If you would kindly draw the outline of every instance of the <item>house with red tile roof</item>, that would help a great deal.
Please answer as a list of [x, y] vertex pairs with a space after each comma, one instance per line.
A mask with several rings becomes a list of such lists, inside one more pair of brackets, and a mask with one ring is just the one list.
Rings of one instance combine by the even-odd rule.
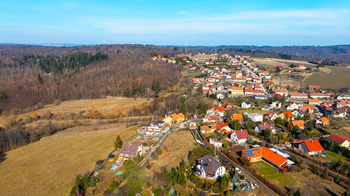
[[250, 136], [247, 131], [248, 130], [243, 129], [245, 130], [240, 130], [232, 131], [234, 132], [230, 135], [230, 139], [239, 144], [243, 144], [246, 143], [247, 140]]
[[214, 124], [215, 125], [210, 125], [200, 126], [201, 133], [211, 133], [215, 131], [216, 129], [216, 125]]
[[254, 148], [242, 151], [242, 157], [245, 157], [251, 161], [251, 162], [255, 162], [263, 160], [279, 169], [287, 168], [288, 166], [288, 159], [284, 157], [277, 153], [276, 153], [269, 149], [265, 147], [257, 147], [259, 148]]
[[272, 91], [275, 95], [276, 94], [283, 96], [283, 95], [288, 96], [288, 92], [289, 94], [288, 90], [283, 88], [284, 89], [275, 89]]
[[349, 146], [350, 138], [347, 137], [342, 135], [343, 136], [330, 135], [327, 137], [325, 137], [329, 140], [334, 141], [334, 142], [339, 144], [340, 146], [348, 148]]
[[322, 146], [321, 145], [318, 140], [301, 140], [297, 141], [293, 141], [290, 143], [296, 147], [296, 148], [302, 152], [303, 152], [308, 155], [316, 155], [320, 154], [324, 150]]
[[289, 121], [292, 120], [294, 120], [294, 116], [291, 111], [285, 111], [287, 112], [283, 112], [284, 117]]
[[316, 85], [309, 85], [308, 88], [310, 90], [320, 90], [321, 89], [320, 86]]

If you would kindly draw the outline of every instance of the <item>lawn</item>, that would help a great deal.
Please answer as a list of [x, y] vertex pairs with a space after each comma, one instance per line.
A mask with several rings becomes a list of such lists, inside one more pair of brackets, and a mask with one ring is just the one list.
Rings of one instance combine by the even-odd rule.
[[322, 158], [318, 158], [321, 160], [330, 162], [332, 161], [336, 161], [340, 160], [344, 162], [349, 162], [349, 159], [343, 156], [337, 154], [333, 152], [326, 150], [327, 152], [327, 157]]
[[103, 159], [113, 150], [113, 143], [117, 135], [120, 135], [123, 141], [127, 141], [135, 134], [138, 127], [134, 127], [126, 128], [118, 124], [110, 124], [108, 125], [77, 127], [65, 130], [36, 142], [27, 145], [7, 152], [6, 156], [6, 160], [0, 163], [0, 174], [1, 178], [0, 185], [2, 191], [1, 195], [68, 195], [71, 187], [74, 183], [75, 175], [82, 174], [89, 170], [93, 170], [96, 160]]
[[309, 85], [319, 85], [323, 88], [331, 88], [329, 89], [336, 88], [340, 88], [349, 86], [350, 80], [350, 76], [349, 78], [350, 73], [350, 69], [348, 68], [334, 67], [328, 67], [331, 71], [331, 73], [315, 73], [310, 76], [309, 76], [304, 80], [303, 84], [306, 88]]
[[301, 172], [297, 172], [293, 173], [289, 172], [285, 173], [281, 173], [275, 170], [270, 166], [261, 160], [260, 162], [256, 162], [252, 164], [252, 167], [258, 170], [259, 174], [265, 177], [270, 181], [283, 188], [286, 188], [286, 190], [291, 190], [294, 192], [299, 188], [300, 188], [302, 195], [337, 195], [341, 196], [346, 190], [340, 186], [336, 183], [325, 180], [314, 174], [309, 170], [305, 170]]

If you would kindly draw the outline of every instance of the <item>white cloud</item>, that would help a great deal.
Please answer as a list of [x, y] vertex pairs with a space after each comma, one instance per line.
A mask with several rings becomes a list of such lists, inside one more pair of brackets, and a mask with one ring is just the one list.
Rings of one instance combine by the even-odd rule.
[[[344, 35], [349, 33], [350, 10], [346, 9], [340, 10], [325, 10], [297, 10], [265, 11], [251, 11], [220, 15], [187, 18], [171, 19], [144, 20], [130, 19], [119, 17], [82, 18], [82, 21], [89, 24], [95, 24], [94, 27], [101, 28], [110, 33], [125, 34], [165, 34], [169, 35], [176, 34], [222, 33], [229, 34], [271, 35], [324, 35], [328, 33]], [[186, 12], [178, 11], [177, 15], [186, 15]], [[339, 31], [334, 31], [335, 28]]]

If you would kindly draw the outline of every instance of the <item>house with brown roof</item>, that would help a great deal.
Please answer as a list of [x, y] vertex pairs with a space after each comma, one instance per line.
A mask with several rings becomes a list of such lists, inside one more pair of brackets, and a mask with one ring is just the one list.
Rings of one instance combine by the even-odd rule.
[[290, 143], [296, 147], [296, 148], [302, 152], [306, 153], [308, 155], [316, 155], [321, 154], [324, 149], [323, 148], [319, 142], [318, 140], [301, 140], [297, 141], [293, 141]]
[[196, 160], [195, 172], [200, 178], [204, 178], [214, 180], [225, 175], [225, 168], [219, 161], [215, 160], [213, 156], [209, 155], [206, 155]]
[[277, 118], [277, 114], [271, 111], [270, 111], [266, 114], [264, 114], [264, 119], [266, 120], [273, 121]]
[[250, 136], [247, 131], [247, 130], [244, 129], [243, 131], [242, 129], [240, 130], [232, 131], [234, 132], [230, 135], [230, 139], [239, 144], [243, 144], [246, 143], [247, 140]]
[[329, 140], [334, 141], [334, 142], [339, 144], [340, 146], [348, 148], [350, 143], [348, 142], [350, 142], [350, 138], [347, 137], [342, 135], [343, 136], [330, 135], [327, 137], [325, 137]]
[[130, 158], [134, 158], [136, 157], [138, 153], [142, 154], [142, 143], [138, 141], [136, 141], [132, 143], [123, 143], [123, 144], [118, 155], [119, 157]]
[[203, 117], [203, 122], [208, 123], [213, 123], [217, 122], [221, 120], [219, 116], [216, 116], [206, 115], [204, 119]]

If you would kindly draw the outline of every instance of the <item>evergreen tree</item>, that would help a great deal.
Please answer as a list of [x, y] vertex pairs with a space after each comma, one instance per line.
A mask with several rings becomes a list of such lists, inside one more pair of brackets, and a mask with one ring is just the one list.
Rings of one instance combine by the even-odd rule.
[[40, 84], [43, 84], [43, 80], [40, 74], [38, 72], [38, 74], [37, 78]]
[[324, 171], [323, 176], [323, 178], [327, 179], [328, 177], [328, 169], [327, 167]]
[[123, 142], [120, 137], [119, 135], [118, 135], [114, 143], [114, 147], [117, 148], [121, 148], [123, 144]]
[[295, 196], [301, 196], [301, 192], [299, 187], [294, 195]]

